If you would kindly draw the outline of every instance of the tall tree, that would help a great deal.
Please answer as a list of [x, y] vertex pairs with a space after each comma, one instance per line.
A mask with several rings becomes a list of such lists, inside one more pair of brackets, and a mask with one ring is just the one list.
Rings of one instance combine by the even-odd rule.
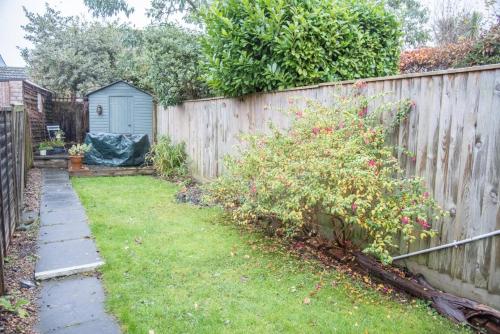
[[418, 1], [416, 0], [387, 0], [387, 5], [390, 10], [394, 12], [399, 19], [403, 30], [404, 46], [405, 49], [417, 48], [423, 45], [430, 40], [430, 32], [427, 26], [429, 19], [429, 10]]
[[163, 21], [170, 16], [175, 13], [181, 13], [186, 14], [186, 18], [189, 20], [195, 20], [199, 18], [200, 10], [205, 7], [209, 4], [210, 0], [151, 0], [151, 8], [149, 8], [147, 12], [150, 17], [156, 21], [159, 22]]
[[176, 26], [171, 24], [164, 24], [159, 26], [152, 26], [147, 28], [144, 34], [144, 60], [147, 70], [146, 82], [150, 85], [153, 91], [161, 103], [165, 105], [175, 104], [187, 99], [192, 99], [204, 97], [209, 94], [209, 90], [207, 86], [201, 79], [202, 73], [199, 65], [202, 53], [199, 34]]
[[[156, 22], [163, 22], [170, 16], [176, 13], [183, 13], [187, 19], [193, 21], [197, 21], [201, 9], [209, 4], [211, 0], [151, 0], [150, 7], [147, 11], [148, 16], [152, 18]], [[84, 0], [85, 5], [90, 9], [94, 16], [100, 16], [104, 17], [113, 16], [122, 12], [128, 16], [134, 9], [128, 5], [127, 0]]]
[[480, 35], [482, 31], [482, 26], [484, 22], [482, 14], [476, 11], [471, 11], [465, 8], [460, 9], [455, 2], [448, 0], [442, 4], [441, 8], [433, 23], [433, 32], [435, 44], [442, 45], [457, 43], [463, 41], [472, 41], [477, 39]]
[[500, 1], [496, 0], [485, 0], [485, 5], [493, 25], [497, 25], [500, 24]]
[[21, 50], [22, 55], [28, 65], [30, 75], [41, 84], [61, 94], [69, 94], [73, 96], [82, 95], [91, 88], [111, 82], [121, 76], [117, 61], [122, 50], [122, 31], [119, 25], [83, 22], [77, 17], [65, 17], [59, 12], [46, 5], [46, 12], [41, 15], [30, 12], [24, 8], [26, 16], [29, 22], [23, 28], [26, 34], [26, 38], [33, 43], [33, 48], [25, 48]]
[[89, 8], [91, 12], [94, 17], [109, 17], [114, 16], [118, 14], [123, 13], [128, 17], [134, 10], [134, 8], [129, 6], [126, 0], [84, 0], [85, 5]]

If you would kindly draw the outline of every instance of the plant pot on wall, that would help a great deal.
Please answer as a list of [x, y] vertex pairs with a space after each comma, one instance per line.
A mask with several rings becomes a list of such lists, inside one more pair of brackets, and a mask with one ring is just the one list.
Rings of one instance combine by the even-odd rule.
[[82, 170], [83, 168], [82, 162], [83, 158], [83, 155], [73, 155], [71, 156], [70, 157], [70, 169], [73, 170]]

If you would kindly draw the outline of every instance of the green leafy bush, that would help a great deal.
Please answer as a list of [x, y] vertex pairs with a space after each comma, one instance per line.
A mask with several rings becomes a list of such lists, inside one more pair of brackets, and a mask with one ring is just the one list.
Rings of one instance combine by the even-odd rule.
[[397, 107], [397, 119], [403, 118], [413, 106], [409, 100], [397, 105], [383, 105], [367, 115], [368, 99], [354, 94], [340, 99], [334, 108], [326, 108], [313, 103], [303, 110], [296, 110], [291, 128], [284, 132], [273, 128], [271, 135], [259, 134], [246, 137], [246, 145], [238, 158], [228, 158], [226, 174], [208, 186], [209, 198], [228, 210], [236, 221], [246, 223], [271, 224], [283, 235], [289, 236], [318, 230], [320, 222], [327, 218], [334, 231], [333, 239], [341, 246], [345, 247], [351, 242], [353, 231], [362, 231], [364, 251], [375, 255], [385, 262], [391, 262], [390, 252], [399, 246], [397, 235], [410, 242], [418, 238], [425, 238], [436, 234], [431, 228], [432, 221], [441, 217], [442, 211], [423, 188], [421, 179], [397, 177], [405, 174], [393, 154], [396, 148], [385, 144], [387, 130], [378, 122], [379, 114], [384, 108]]
[[205, 78], [210, 87], [222, 94], [233, 96], [262, 91], [267, 91], [344, 79], [352, 79], [387, 75], [396, 73], [398, 63], [401, 34], [399, 24], [394, 15], [386, 11], [382, 3], [373, 1], [335, 0], [259, 0], [251, 1], [229, 0], [215, 0], [203, 16], [207, 34], [202, 39], [206, 61], [205, 66]]
[[44, 141], [39, 144], [39, 150], [52, 150], [54, 146], [53, 145], [51, 141]]
[[207, 86], [201, 79], [201, 69], [199, 65], [201, 54], [201, 47], [198, 34], [194, 32], [169, 24], [147, 28], [144, 34], [145, 65], [147, 68], [147, 76], [145, 81], [153, 90], [155, 94], [164, 105], [172, 105], [183, 101], [187, 99], [194, 99], [204, 97], [209, 94], [209, 90]]
[[478, 65], [493, 64], [500, 63], [500, 24], [492, 26], [487, 32], [484, 32], [476, 41], [466, 40], [457, 43], [434, 47], [428, 47], [402, 52], [399, 66], [401, 73], [414, 73], [465, 67]]
[[77, 144], [72, 145], [68, 152], [70, 156], [82, 156], [86, 153], [90, 151], [92, 149], [92, 145], [91, 144], [87, 144], [83, 143], [85, 144]]
[[478, 40], [474, 44], [471, 50], [463, 60], [457, 62], [457, 67], [465, 66], [469, 66], [500, 63], [500, 23], [498, 23], [482, 34]]
[[188, 172], [187, 163], [187, 155], [185, 151], [185, 143], [174, 144], [168, 136], [161, 136], [157, 143], [152, 146], [151, 150], [148, 154], [147, 158], [152, 164], [158, 174], [163, 177], [169, 178], [186, 176]]
[[471, 50], [473, 44], [469, 41], [465, 41], [460, 43], [436, 47], [427, 47], [401, 52], [399, 68], [401, 73], [415, 73], [442, 70], [455, 67], [458, 62], [466, 57]]

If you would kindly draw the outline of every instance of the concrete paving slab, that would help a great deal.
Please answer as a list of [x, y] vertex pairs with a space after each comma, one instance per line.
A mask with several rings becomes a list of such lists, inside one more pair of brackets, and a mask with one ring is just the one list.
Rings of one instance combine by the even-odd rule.
[[52, 184], [48, 184], [44, 185], [41, 189], [42, 190], [42, 194], [46, 194], [51, 192], [55, 192], [63, 190], [67, 190], [65, 191], [72, 189], [70, 183], [56, 183]]
[[39, 231], [38, 242], [40, 244], [55, 242], [65, 241], [70, 240], [90, 238], [91, 234], [90, 229], [88, 225], [84, 220], [79, 222], [74, 222], [70, 224], [58, 224], [54, 225], [42, 226]]
[[76, 198], [67, 198], [69, 199], [54, 201], [48, 201], [42, 200], [40, 206], [40, 212], [49, 212], [61, 210], [69, 211], [79, 209], [84, 210], [84, 209], [80, 201]]
[[59, 185], [54, 185], [42, 187], [41, 192], [42, 195], [52, 194], [53, 193], [59, 193], [64, 192], [73, 191], [73, 190], [70, 184], [63, 184]]
[[114, 323], [110, 323], [110, 321], [104, 320], [97, 320], [95, 321], [90, 321], [71, 326], [57, 330], [48, 332], [52, 334], [117, 334], [121, 333], [119, 327]]
[[103, 304], [105, 299], [103, 290], [100, 281], [95, 277], [71, 277], [43, 282], [39, 303], [40, 309], [40, 321], [38, 325], [38, 329], [41, 334], [52, 333], [63, 334], [88, 334], [92, 333], [113, 334], [119, 334], [120, 330], [115, 320], [105, 312]]
[[51, 181], [58, 180], [66, 182], [69, 182], [70, 178], [69, 177], [69, 173], [66, 171], [60, 171], [56, 173], [49, 173], [45, 172], [43, 173], [43, 177], [45, 181]]
[[72, 240], [43, 244], [39, 244], [38, 259], [35, 270], [35, 277], [40, 276], [44, 272], [61, 270], [61, 273], [66, 268], [76, 267], [101, 262], [101, 259], [98, 253], [95, 245], [93, 239], [80, 239], [76, 240]]
[[41, 226], [57, 225], [62, 224], [71, 224], [77, 222], [86, 222], [87, 218], [84, 209], [76, 209], [74, 210], [68, 210], [48, 211], [40, 213], [40, 222]]
[[68, 174], [66, 169], [48, 168], [43, 170], [44, 174], [48, 175], [55, 174], [65, 173]]
[[59, 177], [55, 178], [50, 178], [44, 177], [44, 187], [49, 187], [55, 185], [65, 185], [70, 184], [70, 182], [69, 178], [63, 178]]
[[59, 201], [69, 199], [79, 199], [79, 198], [75, 192], [71, 189], [67, 190], [69, 191], [63, 191], [55, 192], [51, 193], [51, 192], [44, 194], [43, 195], [42, 201], [46, 202], [53, 201]]
[[47, 180], [52, 180], [56, 179], [61, 180], [69, 180], [69, 174], [66, 172], [61, 172], [63, 171], [56, 173], [49, 173], [45, 172], [44, 174], [44, 178]]

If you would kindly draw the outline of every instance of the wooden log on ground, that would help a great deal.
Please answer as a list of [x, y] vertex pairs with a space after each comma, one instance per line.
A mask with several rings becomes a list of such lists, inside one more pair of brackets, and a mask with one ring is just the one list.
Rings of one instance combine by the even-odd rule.
[[439, 291], [433, 288], [421, 277], [414, 280], [410, 280], [386, 269], [378, 262], [374, 259], [360, 252], [355, 252], [354, 255], [356, 261], [366, 272], [382, 281], [391, 285], [398, 289], [418, 298], [430, 301], [435, 309], [441, 314], [458, 323], [466, 323], [477, 329], [483, 329], [492, 334], [500, 334], [500, 312], [486, 305], [478, 303], [469, 299], [460, 297]]

